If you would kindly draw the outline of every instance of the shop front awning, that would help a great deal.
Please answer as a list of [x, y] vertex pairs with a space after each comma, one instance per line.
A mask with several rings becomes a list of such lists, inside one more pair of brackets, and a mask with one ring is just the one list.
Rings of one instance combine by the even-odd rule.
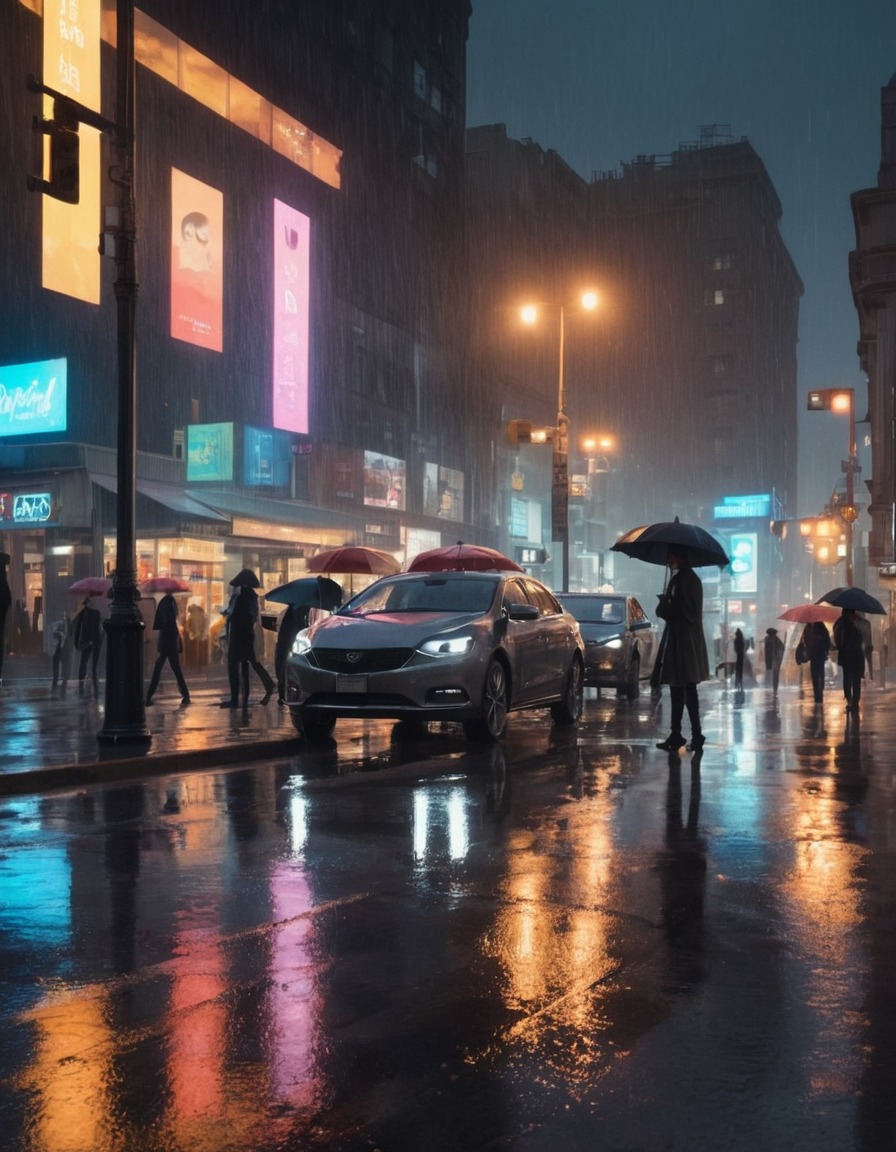
[[283, 500], [226, 489], [210, 489], [202, 489], [201, 498], [215, 508], [227, 513], [228, 518], [264, 521], [302, 528], [332, 528], [347, 532], [357, 532], [363, 530], [363, 522], [358, 516], [294, 500]]
[[[221, 522], [230, 522], [230, 517], [191, 495], [178, 486], [138, 478], [135, 483], [137, 492], [183, 517]], [[92, 482], [117, 495], [117, 477], [96, 473], [89, 473], [89, 477]]]

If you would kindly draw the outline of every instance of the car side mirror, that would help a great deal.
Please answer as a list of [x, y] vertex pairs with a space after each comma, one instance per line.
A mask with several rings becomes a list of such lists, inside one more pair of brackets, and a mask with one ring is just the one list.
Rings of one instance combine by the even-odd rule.
[[539, 612], [537, 606], [530, 604], [512, 603], [507, 606], [507, 614], [509, 619], [518, 621], [535, 620], [539, 618]]

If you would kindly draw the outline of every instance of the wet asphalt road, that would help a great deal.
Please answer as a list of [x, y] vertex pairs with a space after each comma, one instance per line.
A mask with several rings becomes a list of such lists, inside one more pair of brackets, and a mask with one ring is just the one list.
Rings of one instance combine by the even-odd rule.
[[186, 1152], [519, 1150], [876, 1152], [896, 1148], [896, 731], [891, 692], [868, 691], [861, 722], [847, 722], [837, 691], [818, 709], [789, 687], [776, 705], [761, 687], [743, 696], [711, 685], [703, 693], [709, 742], [701, 758], [668, 756], [653, 747], [668, 731], [650, 703], [590, 699], [579, 731], [553, 730], [544, 715], [512, 716], [504, 745], [475, 749], [454, 729], [406, 737], [389, 725], [339, 724], [336, 744], [280, 762], [4, 801], [0, 807], [0, 968], [3, 994], [0, 1039], [0, 1147], [6, 1152]]

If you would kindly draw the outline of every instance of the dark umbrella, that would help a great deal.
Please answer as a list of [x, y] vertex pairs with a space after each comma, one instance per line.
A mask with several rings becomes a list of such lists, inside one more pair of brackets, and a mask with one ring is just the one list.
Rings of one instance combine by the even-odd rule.
[[408, 564], [407, 571], [525, 571], [517, 563], [502, 553], [491, 548], [459, 542], [455, 545], [433, 549], [420, 553]]
[[652, 564], [667, 565], [669, 551], [680, 552], [692, 567], [712, 566], [725, 567], [731, 562], [719, 542], [700, 526], [680, 522], [677, 516], [673, 522], [661, 522], [635, 528], [625, 533], [611, 546], [612, 550]]
[[857, 587], [837, 587], [819, 598], [819, 602], [830, 604], [841, 609], [853, 609], [860, 612], [871, 614], [886, 614], [886, 610], [879, 601], [864, 590]]
[[297, 608], [306, 607], [318, 607], [329, 610], [336, 608], [342, 603], [343, 589], [337, 582], [322, 576], [299, 578], [280, 586], [265, 594], [265, 600], [290, 605]]
[[240, 587], [244, 586], [255, 589], [260, 588], [260, 582], [256, 574], [253, 570], [247, 568], [240, 571], [230, 582], [230, 587]]

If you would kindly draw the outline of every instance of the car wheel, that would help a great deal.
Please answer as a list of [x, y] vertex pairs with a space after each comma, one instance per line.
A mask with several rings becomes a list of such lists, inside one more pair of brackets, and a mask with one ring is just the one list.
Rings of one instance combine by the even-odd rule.
[[332, 716], [319, 716], [303, 715], [302, 709], [292, 708], [291, 713], [294, 726], [308, 741], [322, 740], [330, 736], [335, 728], [336, 718]]
[[632, 658], [630, 665], [628, 679], [626, 687], [626, 695], [629, 700], [637, 700], [640, 694], [640, 658], [636, 653]]
[[476, 720], [463, 722], [464, 733], [470, 738], [497, 740], [503, 736], [506, 727], [507, 707], [507, 681], [504, 666], [497, 660], [492, 660], [487, 669], [483, 688], [480, 717]]
[[577, 723], [581, 716], [583, 708], [584, 686], [584, 671], [580, 660], [574, 659], [567, 676], [562, 700], [551, 707], [551, 714], [555, 724], [569, 726]]

